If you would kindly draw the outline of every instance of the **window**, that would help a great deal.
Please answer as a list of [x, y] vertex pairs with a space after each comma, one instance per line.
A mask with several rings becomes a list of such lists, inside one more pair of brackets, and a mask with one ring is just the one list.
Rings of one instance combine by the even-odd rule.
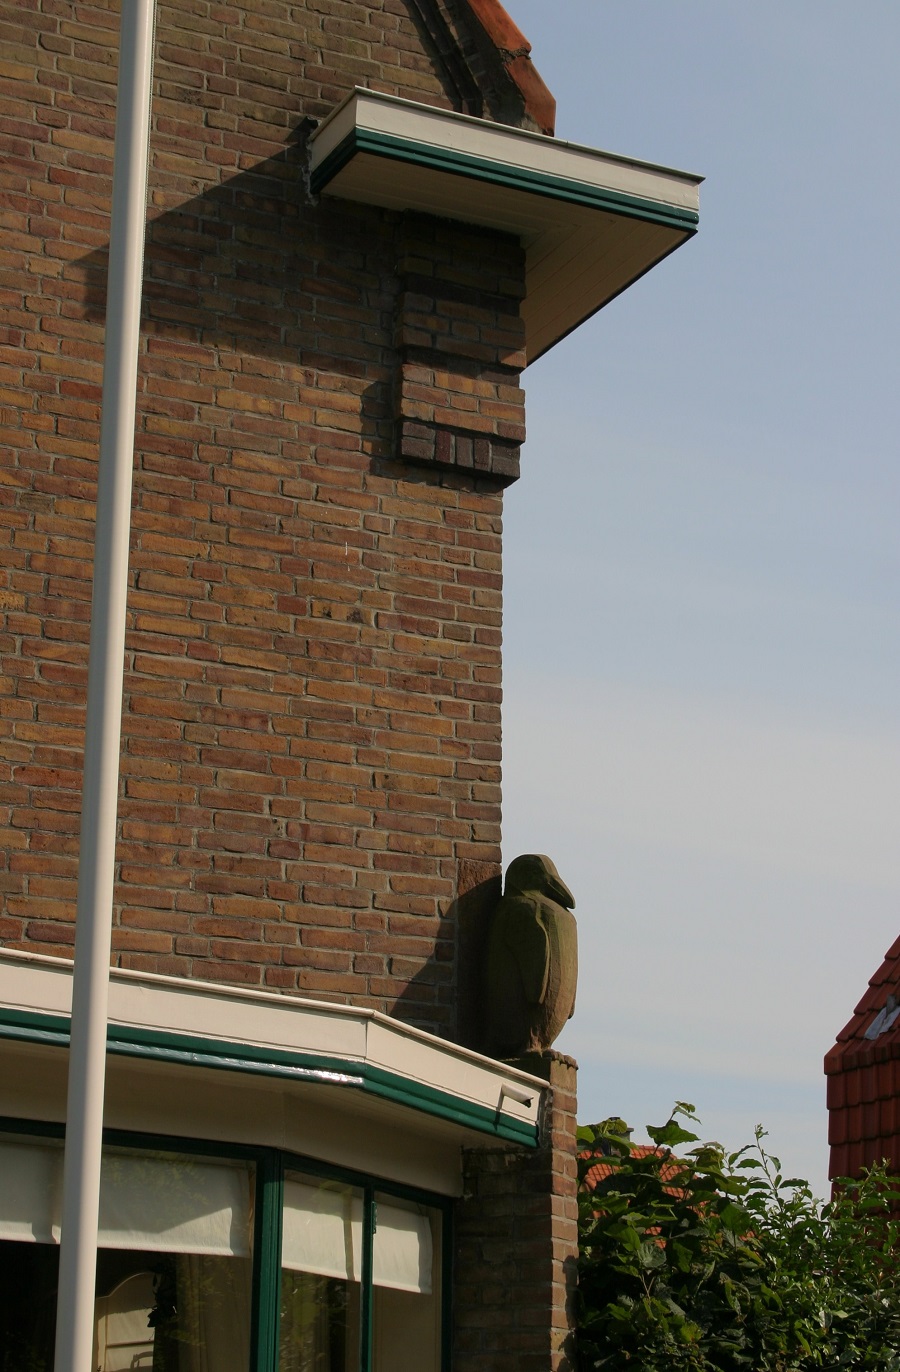
[[422, 1372], [437, 1372], [440, 1367], [441, 1246], [442, 1232], [440, 1212], [422, 1205], [377, 1193], [374, 1198], [373, 1309], [374, 1368], [379, 1372], [405, 1372], [414, 1367]]
[[362, 1372], [369, 1358], [374, 1372], [438, 1372], [440, 1361], [440, 1288], [441, 1216], [439, 1210], [406, 1199], [288, 1171], [284, 1181], [279, 1372]]
[[[120, 1136], [103, 1150], [93, 1365], [101, 1372], [380, 1372], [440, 1372], [447, 1366], [441, 1339], [446, 1322], [443, 1258], [447, 1232], [447, 1203], [403, 1188], [304, 1162], [264, 1149], [221, 1148], [236, 1155], [222, 1158], [205, 1145], [153, 1148], [131, 1146]], [[0, 1372], [52, 1372], [62, 1189], [62, 1139], [36, 1133], [0, 1134]]]
[[[103, 1150], [95, 1314], [94, 1366], [102, 1372], [141, 1368], [153, 1372], [245, 1372], [249, 1364], [251, 1308], [251, 1226], [253, 1169], [249, 1162], [230, 1162], [194, 1156], [111, 1148]], [[0, 1138], [0, 1349], [0, 1369], [52, 1369], [62, 1185], [62, 1148], [60, 1140]]]
[[361, 1330], [361, 1256], [363, 1193], [357, 1188], [291, 1173], [285, 1177], [282, 1234], [279, 1372], [360, 1372]]

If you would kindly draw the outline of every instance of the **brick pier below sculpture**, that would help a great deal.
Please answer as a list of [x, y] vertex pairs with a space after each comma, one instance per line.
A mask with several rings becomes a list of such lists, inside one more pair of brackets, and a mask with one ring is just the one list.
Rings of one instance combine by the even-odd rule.
[[543, 1121], [542, 1146], [534, 1153], [511, 1153], [488, 1149], [467, 1151], [464, 1167], [464, 1198], [458, 1207], [455, 1225], [455, 1372], [571, 1372], [574, 1368], [574, 1297], [577, 1259], [576, 1062], [551, 1050], [518, 1060], [516, 1065], [548, 1081], [554, 1090]]

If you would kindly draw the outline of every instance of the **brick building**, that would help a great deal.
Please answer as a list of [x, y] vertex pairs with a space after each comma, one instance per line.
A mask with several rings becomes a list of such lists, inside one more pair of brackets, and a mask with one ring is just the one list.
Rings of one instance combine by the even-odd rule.
[[[475, 1372], [568, 1368], [574, 1259], [574, 1064], [553, 1054], [511, 1065], [478, 1054], [479, 944], [500, 874], [501, 532], [503, 489], [517, 478], [524, 431], [522, 368], [694, 233], [698, 178], [552, 139], [554, 107], [522, 36], [496, 0], [180, 0], [158, 7], [137, 425], [104, 1171], [97, 1298], [98, 1367]], [[2, 762], [0, 858], [0, 1328], [40, 1367], [50, 1366], [79, 817], [118, 32], [116, 8], [71, 0], [7, 0], [0, 8], [3, 209], [0, 539]]]

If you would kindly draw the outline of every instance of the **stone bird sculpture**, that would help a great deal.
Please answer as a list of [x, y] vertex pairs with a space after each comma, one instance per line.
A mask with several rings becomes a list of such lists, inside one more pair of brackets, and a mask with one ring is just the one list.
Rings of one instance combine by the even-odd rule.
[[572, 912], [576, 901], [548, 857], [536, 853], [517, 857], [507, 869], [504, 891], [489, 920], [482, 988], [486, 1053], [498, 1058], [509, 1058], [550, 1047], [574, 1011], [577, 976], [577, 927]]

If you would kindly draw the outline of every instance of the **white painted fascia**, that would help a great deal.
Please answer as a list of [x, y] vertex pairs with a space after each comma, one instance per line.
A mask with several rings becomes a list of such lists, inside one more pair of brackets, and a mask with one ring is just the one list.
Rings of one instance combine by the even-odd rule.
[[[267, 1050], [308, 1054], [342, 1059], [350, 1072], [355, 1064], [366, 1064], [485, 1108], [520, 1123], [537, 1124], [545, 1081], [403, 1023], [375, 1010], [309, 1000], [262, 991], [114, 968], [110, 976], [109, 1026], [172, 1033]], [[11, 950], [0, 950], [0, 1007], [21, 1012], [69, 1017], [71, 1012], [72, 963], [65, 959]]]
[[537, 133], [426, 105], [394, 96], [357, 87], [324, 119], [310, 137], [311, 165], [313, 172], [354, 130], [364, 129], [533, 172], [656, 201], [661, 204], [699, 212], [699, 187], [704, 178], [698, 175]]

